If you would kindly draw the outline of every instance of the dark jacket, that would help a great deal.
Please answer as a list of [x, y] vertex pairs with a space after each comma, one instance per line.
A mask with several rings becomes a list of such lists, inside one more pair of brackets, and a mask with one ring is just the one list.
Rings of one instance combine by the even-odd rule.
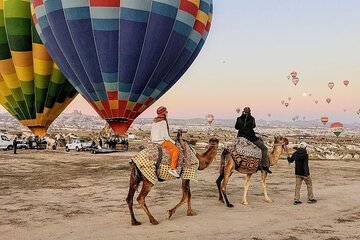
[[15, 138], [13, 141], [13, 147], [16, 148], [17, 146], [17, 140]]
[[300, 148], [298, 148], [292, 155], [292, 156], [287, 158], [289, 163], [291, 163], [295, 161], [295, 174], [298, 175], [302, 176], [306, 176], [306, 177], [310, 175], [308, 163], [308, 159], [309, 159], [306, 149]]
[[237, 136], [239, 137], [243, 137], [251, 141], [252, 142], [259, 140], [256, 136], [254, 130], [253, 130], [256, 126], [255, 122], [255, 118], [250, 115], [243, 114], [239, 117], [238, 117], [236, 122], [235, 129], [239, 131], [238, 132]]

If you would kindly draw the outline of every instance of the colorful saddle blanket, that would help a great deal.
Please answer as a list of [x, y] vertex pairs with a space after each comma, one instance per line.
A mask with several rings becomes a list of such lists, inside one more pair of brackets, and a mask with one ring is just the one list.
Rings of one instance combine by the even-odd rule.
[[[170, 168], [170, 155], [166, 149], [162, 148], [162, 161], [159, 168], [158, 175], [157, 172], [156, 165], [158, 157], [158, 144], [147, 143], [145, 149], [141, 151], [135, 156], [131, 159], [136, 165], [140, 171], [151, 183], [155, 184], [159, 180], [175, 180], [176, 178], [172, 175], [167, 172]], [[186, 148], [184, 153], [181, 149], [180, 144], [177, 143], [177, 145], [181, 151], [180, 152], [177, 171], [182, 179], [195, 180], [197, 179], [197, 172], [199, 165], [199, 161], [196, 157], [195, 153], [193, 152], [188, 144], [185, 144]]]
[[226, 146], [227, 151], [228, 151], [236, 163], [238, 170], [242, 173], [248, 174], [256, 172], [259, 166], [259, 162], [261, 161], [262, 155], [261, 151], [257, 146], [247, 139], [242, 137], [238, 137], [233, 143]]

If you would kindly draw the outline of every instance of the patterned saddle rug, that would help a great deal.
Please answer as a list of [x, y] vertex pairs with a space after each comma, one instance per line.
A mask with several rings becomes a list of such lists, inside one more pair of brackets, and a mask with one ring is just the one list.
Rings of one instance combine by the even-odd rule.
[[[162, 160], [157, 169], [157, 163], [159, 156], [159, 151], [158, 147], [162, 145], [151, 143], [147, 143], [144, 150], [141, 151], [135, 156], [131, 159], [136, 165], [140, 171], [150, 182], [154, 184], [158, 181], [162, 181], [175, 180], [176, 178], [172, 175], [168, 173], [170, 166], [171, 161], [169, 152], [164, 148], [162, 148]], [[180, 153], [177, 167], [177, 171], [182, 179], [196, 180], [197, 176], [197, 172], [199, 164], [199, 160], [197, 159], [195, 154], [192, 150], [188, 144], [185, 144], [185, 154], [178, 142], [176, 142], [176, 146], [180, 149]]]
[[226, 146], [226, 150], [228, 151], [235, 162], [237, 167], [236, 168], [239, 172], [247, 174], [254, 173], [256, 172], [259, 166], [260, 160], [261, 162], [262, 155], [261, 151], [257, 146], [247, 139], [242, 137], [238, 137], [234, 142]]

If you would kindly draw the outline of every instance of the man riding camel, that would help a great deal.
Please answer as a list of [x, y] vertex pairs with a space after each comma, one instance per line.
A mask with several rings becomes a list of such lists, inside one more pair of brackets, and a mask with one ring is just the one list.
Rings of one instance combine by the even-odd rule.
[[245, 107], [243, 111], [241, 116], [237, 118], [235, 129], [239, 131], [238, 132], [237, 137], [243, 137], [247, 139], [253, 143], [262, 150], [262, 160], [260, 165], [260, 169], [267, 172], [268, 173], [272, 173], [269, 168], [270, 164], [268, 156], [268, 150], [263, 141], [256, 136], [254, 130], [254, 128], [256, 128], [255, 118], [251, 115], [251, 110], [249, 107]]
[[179, 148], [175, 145], [175, 141], [170, 138], [169, 133], [169, 127], [167, 119], [167, 114], [168, 112], [166, 107], [162, 106], [157, 109], [157, 116], [152, 124], [151, 133], [151, 142], [160, 144], [169, 151], [171, 158], [171, 163], [170, 168], [168, 172], [172, 175], [178, 178], [180, 178], [180, 177], [176, 170], [179, 154]]

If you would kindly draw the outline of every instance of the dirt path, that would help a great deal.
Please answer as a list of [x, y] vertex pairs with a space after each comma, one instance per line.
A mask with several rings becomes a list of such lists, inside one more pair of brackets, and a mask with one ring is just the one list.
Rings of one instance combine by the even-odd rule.
[[[58, 151], [21, 151], [17, 156], [7, 152], [0, 152], [0, 237], [5, 240], [28, 239], [65, 239], [69, 240], [96, 239], [284, 239], [292, 240], [301, 239], [360, 239], [360, 161], [348, 161], [340, 160], [311, 162], [311, 171], [314, 183], [315, 195], [319, 202], [314, 205], [304, 204], [297, 206], [292, 205], [294, 182], [293, 167], [289, 167], [286, 161], [281, 160], [278, 165], [272, 168], [273, 173], [269, 180], [268, 192], [274, 203], [268, 204], [263, 201], [259, 174], [253, 177], [248, 198], [250, 205], [246, 206], [239, 204], [242, 192], [243, 176], [237, 173], [233, 174], [228, 188], [229, 196], [236, 208], [228, 209], [217, 200], [217, 190], [214, 182], [217, 177], [219, 159], [208, 169], [200, 173], [197, 181], [192, 182], [193, 206], [198, 215], [194, 217], [186, 217], [186, 208], [181, 208], [170, 221], [166, 219], [165, 212], [179, 201], [181, 195], [180, 180], [157, 184], [146, 200], [150, 210], [161, 224], [152, 227], [143, 211], [137, 205], [135, 210], [137, 217], [143, 224], [137, 227], [131, 226], [125, 198], [127, 193], [129, 169], [128, 161], [134, 152], [105, 155]], [[306, 191], [303, 185], [302, 200], [306, 202]]]

